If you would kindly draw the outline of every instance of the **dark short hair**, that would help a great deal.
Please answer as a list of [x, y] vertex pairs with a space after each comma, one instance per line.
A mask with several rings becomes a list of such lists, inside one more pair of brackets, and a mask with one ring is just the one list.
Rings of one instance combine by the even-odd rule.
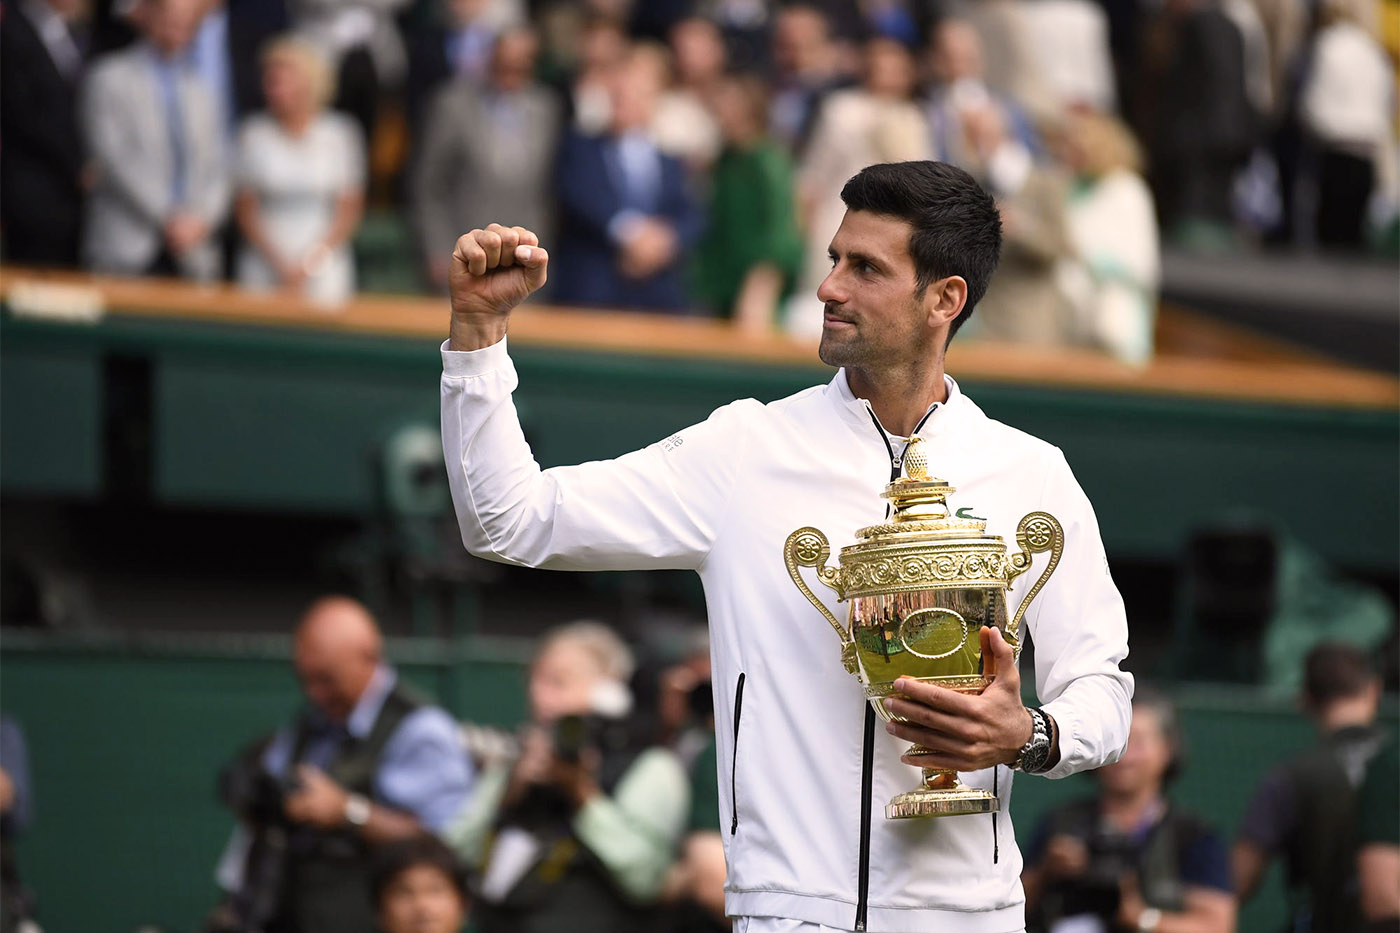
[[913, 228], [908, 248], [915, 265], [916, 283], [920, 293], [936, 280], [956, 274], [968, 282], [967, 302], [950, 327], [949, 338], [963, 325], [985, 293], [1000, 256], [1002, 238], [1000, 214], [993, 199], [967, 172], [951, 164], [934, 161], [910, 161], [869, 165], [847, 181], [840, 194], [848, 210], [863, 211], [893, 217], [910, 223]]
[[387, 890], [404, 872], [416, 867], [425, 866], [437, 869], [447, 878], [465, 902], [468, 898], [468, 892], [465, 871], [455, 854], [435, 836], [423, 834], [383, 845], [374, 850], [371, 871], [372, 892], [376, 909], [382, 908]]
[[1376, 681], [1377, 675], [1367, 656], [1353, 646], [1337, 643], [1322, 643], [1311, 649], [1304, 662], [1303, 692], [1306, 702], [1313, 706], [1322, 706], [1337, 700], [1350, 698], [1360, 694]]

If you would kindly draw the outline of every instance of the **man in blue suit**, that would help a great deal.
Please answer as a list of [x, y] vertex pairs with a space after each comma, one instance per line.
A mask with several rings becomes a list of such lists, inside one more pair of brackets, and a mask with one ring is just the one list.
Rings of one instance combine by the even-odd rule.
[[685, 312], [687, 305], [681, 279], [683, 253], [700, 235], [701, 217], [687, 189], [683, 164], [657, 150], [648, 129], [662, 85], [661, 70], [645, 51], [633, 51], [617, 67], [610, 81], [611, 123], [607, 132], [596, 137], [573, 133], [564, 141], [559, 166], [560, 233], [554, 298], [560, 303], [646, 310]]

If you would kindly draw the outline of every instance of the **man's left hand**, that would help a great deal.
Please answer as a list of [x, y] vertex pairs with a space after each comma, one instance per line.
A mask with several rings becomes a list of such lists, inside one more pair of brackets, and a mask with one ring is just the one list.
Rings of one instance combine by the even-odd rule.
[[1020, 698], [1021, 684], [1013, 650], [997, 628], [983, 627], [980, 633], [982, 658], [993, 663], [994, 680], [980, 695], [968, 695], [908, 678], [898, 679], [893, 686], [900, 695], [885, 699], [886, 708], [903, 722], [890, 722], [886, 727], [891, 734], [931, 750], [932, 754], [903, 756], [904, 762], [921, 767], [970, 772], [1001, 764], [1012, 764], [1033, 733], [1033, 723]]
[[345, 821], [345, 814], [348, 792], [318, 768], [304, 764], [297, 767], [299, 787], [287, 796], [284, 807], [287, 818], [294, 822], [329, 829], [341, 826]]

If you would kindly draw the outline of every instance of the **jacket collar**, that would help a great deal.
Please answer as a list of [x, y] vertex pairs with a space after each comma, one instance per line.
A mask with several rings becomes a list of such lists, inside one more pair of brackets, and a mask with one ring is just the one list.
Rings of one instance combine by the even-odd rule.
[[[836, 408], [843, 419], [856, 429], [863, 432], [870, 430], [872, 411], [867, 401], [856, 396], [850, 388], [844, 367], [839, 369], [833, 379], [823, 391], [827, 398]], [[967, 401], [955, 380], [945, 373], [944, 379], [948, 397], [946, 401], [930, 406], [930, 412], [919, 432], [920, 436], [928, 438], [938, 435], [948, 428], [950, 419], [967, 405]]]

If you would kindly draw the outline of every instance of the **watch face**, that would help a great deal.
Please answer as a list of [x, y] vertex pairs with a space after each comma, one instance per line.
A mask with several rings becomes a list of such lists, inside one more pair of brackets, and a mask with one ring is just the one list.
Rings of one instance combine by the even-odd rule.
[[1023, 771], [1034, 773], [1042, 769], [1048, 757], [1049, 751], [1048, 739], [1038, 732], [1033, 739], [1030, 747], [1025, 754], [1023, 764]]

